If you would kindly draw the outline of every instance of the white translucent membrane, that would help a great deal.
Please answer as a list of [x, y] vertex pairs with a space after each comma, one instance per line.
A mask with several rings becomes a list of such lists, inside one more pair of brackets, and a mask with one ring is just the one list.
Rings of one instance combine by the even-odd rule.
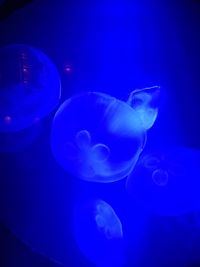
[[160, 91], [160, 87], [158, 86], [152, 86], [154, 87], [149, 87], [141, 89], [137, 89], [132, 91], [127, 102], [136, 112], [138, 117], [141, 121], [141, 127], [142, 127], [146, 130], [150, 129], [153, 125], [154, 124], [158, 114], [159, 101]]
[[162, 215], [177, 215], [184, 214], [188, 212], [196, 212], [200, 211], [200, 166], [200, 151], [191, 148], [181, 147], [160, 149], [154, 152], [147, 153], [142, 156], [133, 172], [129, 176], [127, 180], [127, 189], [132, 199], [139, 203], [149, 211], [155, 213]]
[[89, 92], [72, 97], [63, 103], [56, 114], [52, 125], [51, 142], [52, 151], [55, 158], [65, 171], [80, 179], [93, 182], [109, 183], [120, 180], [126, 177], [134, 167], [141, 152], [144, 147], [146, 139], [146, 133], [144, 127], [141, 128], [141, 122], [136, 111], [126, 103], [108, 95], [96, 92]]
[[82, 204], [77, 206], [75, 210], [74, 223], [74, 235], [77, 245], [81, 252], [86, 258], [97, 266], [101, 267], [108, 266], [123, 266], [124, 262], [123, 232], [121, 223], [119, 218], [113, 209], [109, 204], [102, 200], [92, 200], [87, 202], [83, 202]]

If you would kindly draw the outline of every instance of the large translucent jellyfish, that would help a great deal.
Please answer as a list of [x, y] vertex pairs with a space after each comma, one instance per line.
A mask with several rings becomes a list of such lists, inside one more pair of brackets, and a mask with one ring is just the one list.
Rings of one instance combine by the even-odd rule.
[[95, 264], [95, 266], [105, 267], [108, 266], [110, 267], [115, 266], [123, 266], [124, 260], [123, 234], [122, 225], [118, 217], [113, 209], [109, 204], [102, 200], [97, 200], [91, 201], [91, 200], [81, 205], [77, 206], [75, 210], [74, 223], [74, 236], [78, 247], [83, 254], [87, 259]]
[[47, 115], [52, 111], [59, 102], [60, 94], [60, 80], [59, 75], [54, 65], [48, 57], [44, 53], [37, 49], [26, 45], [22, 45], [11, 45], [0, 48], [0, 132], [14, 132], [28, 127]]
[[194, 149], [181, 147], [173, 147], [175, 148], [161, 149], [157, 150], [157, 151], [145, 154], [141, 157], [135, 169], [129, 176], [127, 182], [127, 189], [132, 199], [138, 203], [139, 203], [149, 211], [161, 215], [180, 215], [189, 212], [200, 211], [200, 151]]
[[70, 98], [61, 105], [55, 116], [52, 127], [51, 143], [54, 156], [62, 167], [73, 175], [84, 180], [99, 182], [111, 182], [119, 180], [127, 176], [134, 167], [142, 150], [143, 150], [146, 140], [146, 132], [153, 124], [157, 115], [157, 100], [159, 93], [159, 87], [156, 87], [133, 91], [126, 103], [108, 95], [96, 92], [90, 92]]

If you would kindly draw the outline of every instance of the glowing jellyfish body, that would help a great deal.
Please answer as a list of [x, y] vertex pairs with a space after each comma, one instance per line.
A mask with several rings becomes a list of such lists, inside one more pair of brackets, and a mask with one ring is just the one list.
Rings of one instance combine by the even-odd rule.
[[[140, 112], [142, 107], [143, 115], [147, 109], [143, 107], [142, 101], [138, 106], [137, 110], [126, 103], [108, 95], [101, 93], [93, 92], [89, 92], [71, 98], [64, 102], [56, 114], [53, 122], [52, 131], [52, 150], [55, 157], [62, 167], [73, 175], [84, 180], [99, 182], [111, 182], [119, 180], [127, 176], [134, 167], [141, 152], [145, 144], [146, 138], [146, 130], [153, 125], [144, 125], [144, 117], [142, 120]], [[131, 99], [135, 98], [133, 93]]]
[[107, 239], [120, 238], [124, 237], [123, 236], [122, 225], [118, 217], [112, 207], [107, 203], [105, 201], [99, 200], [96, 204], [96, 208], [95, 213], [96, 213], [95, 217], [95, 221], [98, 229], [99, 231], [103, 232], [103, 233]]
[[127, 188], [132, 198], [144, 206], [149, 211], [163, 215], [175, 215], [187, 213], [187, 212], [200, 211], [200, 179], [199, 181], [200, 173], [200, 152], [196, 150], [182, 147], [177, 147], [169, 149], [165, 149], [142, 156], [133, 172], [129, 175], [127, 183]]
[[124, 259], [123, 242], [123, 234], [122, 225], [117, 215], [113, 209], [109, 204], [102, 200], [96, 200], [77, 206], [75, 211], [74, 222], [74, 236], [78, 247], [85, 257], [92, 262], [97, 266], [123, 266]]
[[39, 50], [26, 45], [9, 45], [0, 49], [0, 132], [14, 132], [28, 127], [47, 115], [52, 111], [59, 102], [60, 94], [60, 79], [57, 70], [49, 58]]

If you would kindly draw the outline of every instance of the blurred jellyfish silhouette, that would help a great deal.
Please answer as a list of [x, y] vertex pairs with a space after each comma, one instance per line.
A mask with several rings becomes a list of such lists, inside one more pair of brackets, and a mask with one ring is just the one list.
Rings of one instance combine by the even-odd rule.
[[59, 75], [54, 65], [48, 57], [44, 53], [37, 49], [23, 44], [18, 44], [16, 45], [9, 45], [1, 48], [0, 51], [0, 132], [6, 133], [9, 132], [15, 132], [21, 130], [30, 126], [42, 118], [48, 115], [55, 107], [59, 101], [61, 88]]
[[139, 203], [149, 211], [161, 215], [179, 215], [190, 212], [200, 211], [200, 151], [191, 148], [181, 147], [174, 147], [172, 148], [167, 148], [156, 150], [153, 152], [144, 154], [140, 159], [135, 169], [129, 176], [127, 180], [127, 189], [132, 199], [138, 203]]
[[68, 172], [74, 176], [88, 181], [101, 182], [113, 182], [125, 178], [131, 171], [134, 167], [140, 154], [144, 147], [146, 142], [146, 132], [153, 124], [157, 116], [158, 108], [158, 100], [160, 88], [156, 85], [155, 87], [136, 90], [131, 93], [127, 103], [105, 94], [96, 92], [89, 92], [70, 98], [63, 103], [56, 114], [53, 122], [51, 140], [53, 154], [61, 166]]
[[74, 219], [74, 237], [78, 247], [83, 254], [87, 259], [95, 264], [95, 266], [105, 267], [108, 266], [123, 266], [124, 261], [123, 238], [123, 234], [122, 225], [118, 217], [113, 209], [109, 204], [102, 200], [90, 200], [79, 205], [75, 208]]

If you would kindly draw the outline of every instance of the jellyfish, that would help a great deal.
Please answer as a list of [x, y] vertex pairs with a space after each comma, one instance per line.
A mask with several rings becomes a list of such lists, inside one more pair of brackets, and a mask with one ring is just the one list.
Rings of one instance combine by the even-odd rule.
[[107, 239], [123, 238], [123, 235], [122, 225], [118, 217], [113, 209], [109, 204], [102, 200], [98, 200], [96, 204], [95, 216], [95, 220], [98, 230], [104, 234]]
[[60, 80], [58, 72], [56, 68], [49, 58], [40, 50], [24, 44], [14, 44], [0, 48], [0, 133], [16, 132], [26, 128], [34, 124], [34, 123], [48, 115], [57, 105], [59, 101], [61, 92]]
[[121, 222], [115, 211], [113, 209], [108, 203], [100, 199], [96, 199], [85, 202], [75, 208], [74, 225], [74, 237], [78, 248], [83, 255], [91, 262], [95, 264], [95, 266], [105, 267], [108, 266], [123, 266], [124, 261], [123, 238], [123, 231]]
[[142, 125], [145, 129], [150, 129], [153, 125], [158, 115], [158, 110], [160, 95], [160, 87], [158, 86], [153, 86], [155, 87], [150, 87], [142, 89], [137, 89], [132, 92], [131, 93], [129, 97], [127, 102], [137, 111], [139, 117], [140, 117]]
[[[25, 153], [28, 151], [23, 151], [17, 154], [12, 155], [1, 156], [0, 161], [0, 173], [6, 174], [0, 177], [0, 203], [4, 203], [0, 207], [0, 219], [13, 234], [33, 251], [50, 259], [54, 262], [68, 267], [70, 262], [74, 262], [70, 266], [83, 266], [77, 263], [81, 257], [81, 252], [75, 241], [83, 248], [83, 262], [85, 257], [90, 256], [90, 249], [93, 248], [93, 253], [97, 253], [98, 257], [108, 258], [108, 262], [115, 263], [115, 253], [119, 262], [123, 257], [123, 233], [122, 224], [118, 215], [109, 204], [99, 200], [85, 200], [83, 196], [79, 199], [81, 204], [77, 204], [74, 213], [72, 208], [73, 202], [81, 194], [78, 189], [79, 195], [73, 195], [72, 188], [70, 180], [66, 179], [66, 174], [54, 164], [54, 159], [49, 155], [49, 151], [37, 151], [40, 144], [32, 149], [32, 153]], [[74, 258], [74, 252], [78, 255], [78, 259]], [[12, 173], [18, 173], [15, 178]], [[91, 184], [86, 183], [82, 183], [87, 186]], [[74, 238], [75, 230], [77, 239]], [[80, 235], [84, 235], [83, 239]], [[90, 257], [95, 257], [94, 254]]]
[[191, 212], [196, 212], [200, 211], [200, 197], [199, 193], [200, 187], [200, 151], [191, 148], [183, 147], [173, 147], [169, 148], [161, 148], [153, 152], [145, 153], [141, 157], [136, 167], [127, 179], [127, 189], [132, 200], [140, 204], [149, 211], [159, 215], [182, 215]]
[[159, 93], [159, 87], [154, 87], [133, 91], [126, 103], [111, 96], [97, 92], [88, 92], [70, 98], [63, 103], [55, 115], [52, 126], [51, 141], [52, 152], [59, 164], [68, 172], [73, 176], [87, 181], [100, 182], [104, 183], [117, 181], [126, 177], [134, 167], [146, 143], [146, 131], [151, 128], [156, 119], [158, 106], [156, 99]]

